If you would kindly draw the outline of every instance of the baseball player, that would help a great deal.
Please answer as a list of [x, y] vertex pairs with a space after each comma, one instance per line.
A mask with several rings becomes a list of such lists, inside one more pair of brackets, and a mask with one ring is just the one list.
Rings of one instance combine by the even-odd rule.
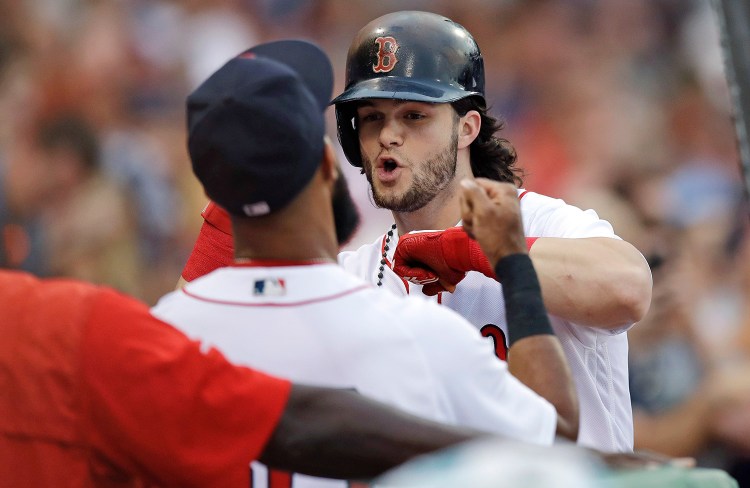
[[[502, 125], [486, 112], [483, 57], [471, 34], [450, 19], [432, 13], [408, 11], [388, 14], [372, 21], [356, 35], [348, 53], [345, 90], [335, 101], [339, 139], [349, 163], [361, 168], [370, 184], [375, 204], [393, 211], [394, 224], [380, 239], [353, 252], [340, 253], [338, 262], [347, 270], [376, 285], [400, 294], [426, 295], [461, 314], [495, 344], [497, 356], [504, 358], [507, 353], [507, 319], [500, 286], [476, 245], [457, 229], [444, 236], [426, 233], [408, 234], [413, 231], [448, 229], [461, 223], [459, 182], [464, 178], [485, 177], [522, 186], [515, 167], [515, 154], [508, 142], [493, 135]], [[626, 330], [645, 314], [651, 299], [651, 274], [644, 258], [633, 246], [616, 236], [609, 222], [599, 219], [594, 210], [582, 210], [558, 200], [518, 188], [518, 194], [529, 253], [539, 275], [545, 304], [573, 371], [581, 407], [581, 428], [578, 443], [606, 451], [633, 450], [632, 416], [628, 383]], [[231, 227], [224, 211], [211, 202], [203, 212], [205, 223], [183, 273], [183, 283], [231, 260]], [[396, 247], [402, 248], [399, 266], [393, 270]]]
[[[507, 334], [507, 309], [497, 297], [501, 287], [475, 243], [453, 227], [461, 221], [458, 186], [461, 178], [482, 176], [522, 184], [515, 172], [515, 155], [507, 142], [493, 136], [500, 124], [486, 113], [483, 62], [477, 43], [463, 27], [439, 15], [422, 12], [397, 12], [375, 19], [356, 34], [348, 53], [345, 91], [334, 99], [340, 140], [347, 159], [367, 175], [376, 205], [392, 210], [397, 233], [339, 257], [342, 267], [400, 294], [426, 294], [462, 315], [502, 347], [502, 337]], [[583, 211], [558, 200], [521, 189], [517, 190], [529, 252], [539, 276], [550, 319], [572, 367], [581, 404], [580, 443], [608, 451], [631, 450], [633, 445], [631, 404], [628, 389], [626, 330], [644, 315], [650, 302], [651, 278], [647, 262], [633, 246], [616, 237], [611, 226], [591, 210]], [[424, 228], [448, 232], [408, 234]]]
[[[544, 311], [537, 282], [525, 247], [514, 187], [485, 180], [467, 181], [463, 191], [468, 229], [490, 244], [488, 255], [499, 276], [503, 276], [519, 316], [509, 330], [511, 346], [508, 364], [497, 360], [479, 335], [460, 315], [428, 301], [386, 293], [343, 270], [336, 262], [340, 236], [336, 235], [335, 217], [341, 204], [351, 207], [330, 143], [325, 138], [324, 112], [330, 99], [333, 75], [327, 56], [314, 45], [299, 41], [281, 41], [258, 46], [229, 61], [188, 97], [188, 145], [194, 171], [208, 196], [230, 212], [235, 238], [235, 259], [231, 267], [220, 268], [161, 299], [151, 312], [207, 345], [218, 348], [232, 360], [301, 382], [354, 390], [434, 420], [471, 427], [528, 442], [550, 445], [556, 433], [576, 439], [578, 414], [574, 388], [564, 356]], [[283, 473], [253, 465], [254, 486], [275, 486], [277, 482], [300, 486], [341, 486], [336, 482]], [[496, 228], [509, 230], [498, 235]]]
[[108, 289], [70, 280], [40, 280], [24, 272], [0, 270], [0, 331], [4, 340], [0, 341], [0, 485], [5, 487], [110, 486], [248, 487], [250, 460], [259, 458], [270, 465], [311, 474], [343, 478], [369, 478], [418, 455], [478, 437], [476, 433], [426, 421], [346, 391], [298, 385], [229, 363], [215, 350], [201, 352], [197, 343], [188, 340], [182, 333], [154, 318], [144, 304]]

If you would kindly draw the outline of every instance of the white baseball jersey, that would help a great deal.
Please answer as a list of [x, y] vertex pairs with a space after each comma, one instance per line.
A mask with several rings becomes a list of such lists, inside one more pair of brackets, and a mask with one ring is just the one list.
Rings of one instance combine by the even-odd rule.
[[[451, 310], [422, 299], [401, 297], [378, 290], [332, 263], [278, 266], [236, 266], [218, 269], [163, 297], [152, 310], [154, 315], [172, 324], [208, 347], [216, 347], [231, 360], [299, 383], [352, 389], [415, 414], [447, 423], [467, 426], [534, 443], [551, 444], [557, 427], [555, 407], [510, 375], [505, 364], [495, 358], [490, 347], [467, 321]], [[345, 486], [344, 482], [294, 475], [293, 487]], [[271, 474], [259, 463], [253, 463], [253, 487], [265, 487]]]
[[[579, 443], [606, 451], [624, 451], [633, 449], [633, 426], [628, 377], [628, 357], [627, 327], [614, 331], [584, 326], [550, 315], [552, 326], [562, 345], [574, 376], [580, 403], [580, 418]], [[600, 219], [592, 209], [584, 211], [563, 201], [523, 190], [518, 190], [525, 235], [531, 237], [561, 237], [566, 238], [605, 237], [618, 238], [609, 223]], [[456, 311], [481, 330], [483, 335], [503, 339], [507, 334], [505, 310], [500, 283], [472, 270], [458, 285], [454, 293], [442, 293], [432, 299]], [[373, 283], [377, 283], [385, 239], [384, 235], [371, 244], [339, 255], [339, 262], [347, 270]], [[387, 254], [388, 261], [382, 281], [383, 287], [401, 295], [407, 294], [423, 296], [420, 286], [405, 282], [390, 269], [398, 238], [394, 232]]]

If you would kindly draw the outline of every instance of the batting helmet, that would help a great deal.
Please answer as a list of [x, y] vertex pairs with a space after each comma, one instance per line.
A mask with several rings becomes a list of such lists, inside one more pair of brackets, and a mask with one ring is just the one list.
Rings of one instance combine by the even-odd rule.
[[484, 69], [482, 55], [472, 35], [462, 26], [445, 17], [432, 13], [416, 11], [404, 11], [387, 14], [374, 20], [361, 29], [355, 37], [347, 55], [345, 91], [331, 102], [336, 106], [338, 137], [344, 152], [351, 165], [362, 167], [356, 123], [356, 104], [350, 102], [364, 99], [379, 98], [439, 103], [448, 103], [471, 96], [479, 97], [484, 105]]

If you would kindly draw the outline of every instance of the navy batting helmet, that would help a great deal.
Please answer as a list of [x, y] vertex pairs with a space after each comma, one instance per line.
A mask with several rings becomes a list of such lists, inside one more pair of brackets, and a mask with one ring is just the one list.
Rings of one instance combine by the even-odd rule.
[[351, 164], [358, 167], [362, 166], [357, 130], [355, 101], [374, 98], [393, 99], [438, 103], [449, 103], [471, 96], [479, 97], [484, 105], [484, 69], [482, 55], [472, 35], [462, 26], [443, 16], [432, 13], [416, 11], [403, 11], [388, 14], [374, 20], [361, 29], [354, 39], [348, 52], [346, 68], [346, 87], [344, 92], [332, 101], [336, 108], [338, 136], [344, 153]]

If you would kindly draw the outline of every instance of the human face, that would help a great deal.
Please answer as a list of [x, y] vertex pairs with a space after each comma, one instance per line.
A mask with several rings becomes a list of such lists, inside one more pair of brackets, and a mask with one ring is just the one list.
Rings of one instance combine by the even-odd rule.
[[374, 201], [377, 206], [398, 212], [412, 212], [422, 208], [433, 200], [455, 178], [458, 137], [456, 115], [450, 104], [435, 104], [410, 101], [372, 99], [361, 102], [357, 109], [360, 146], [364, 172], [371, 186]]

